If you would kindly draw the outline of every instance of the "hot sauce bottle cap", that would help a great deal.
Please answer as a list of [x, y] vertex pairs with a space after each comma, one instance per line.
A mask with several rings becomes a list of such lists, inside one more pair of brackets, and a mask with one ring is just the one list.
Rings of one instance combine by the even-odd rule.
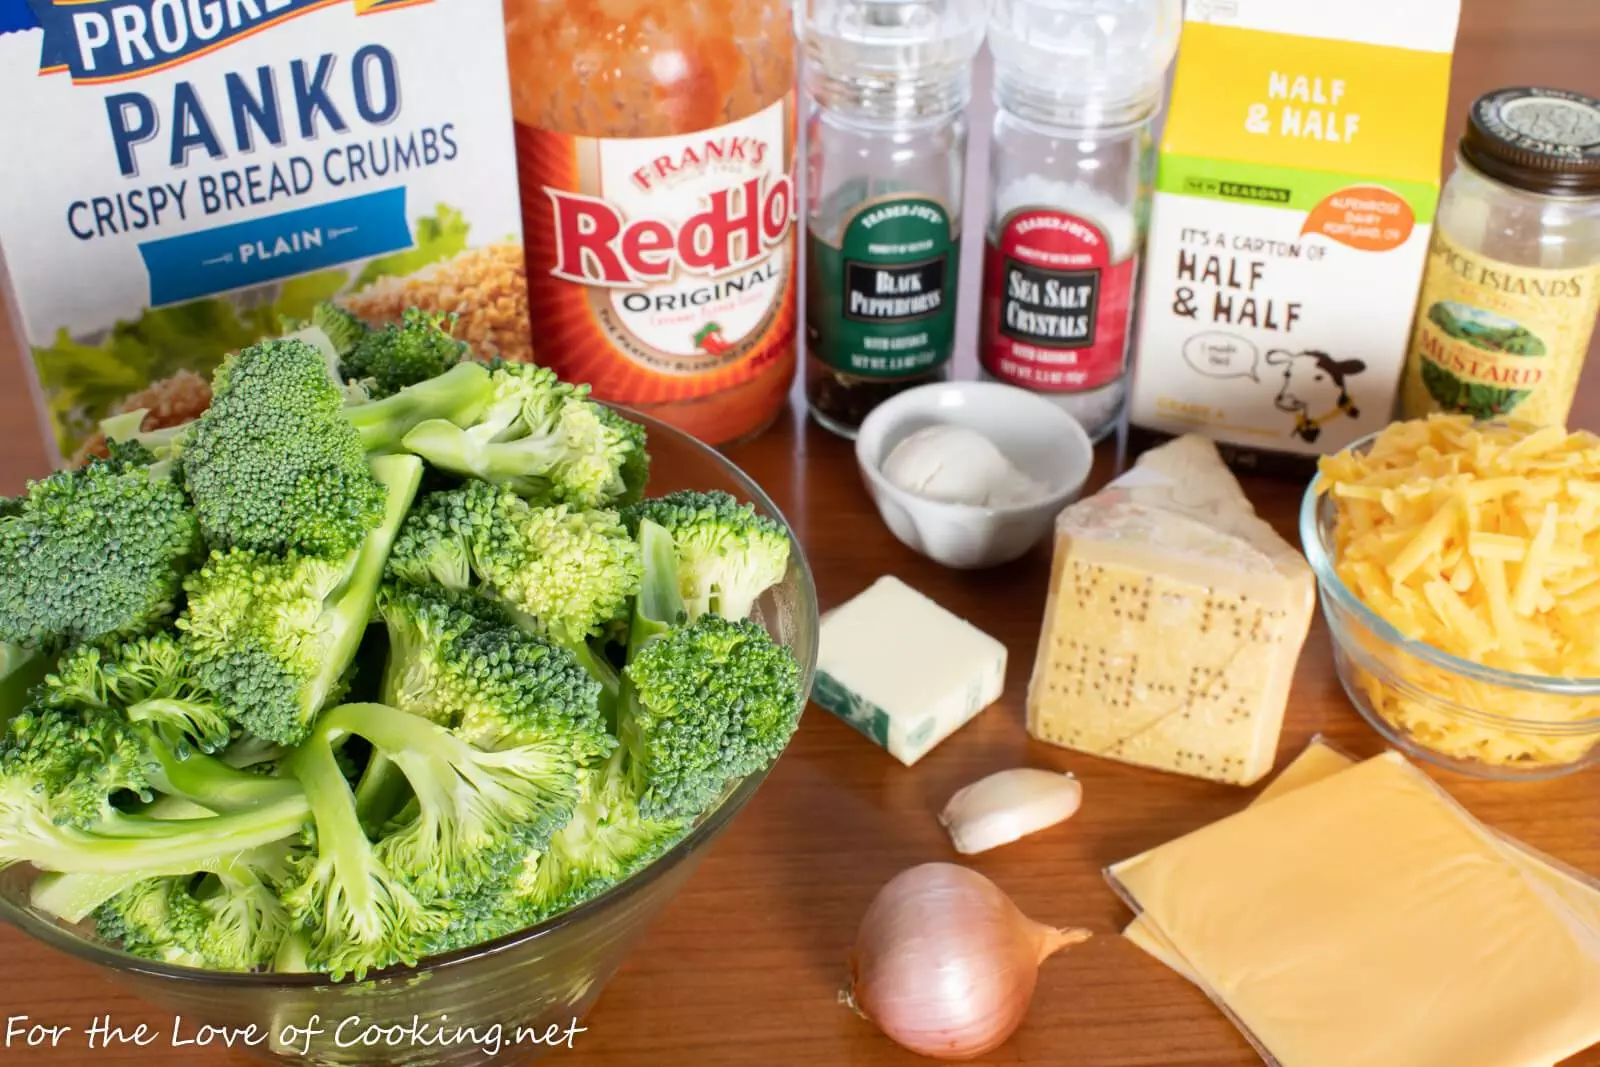
[[1481, 96], [1471, 107], [1467, 130], [1459, 147], [1464, 160], [1487, 177], [1535, 194], [1576, 197], [1600, 196], [1600, 100], [1572, 91], [1514, 86]]

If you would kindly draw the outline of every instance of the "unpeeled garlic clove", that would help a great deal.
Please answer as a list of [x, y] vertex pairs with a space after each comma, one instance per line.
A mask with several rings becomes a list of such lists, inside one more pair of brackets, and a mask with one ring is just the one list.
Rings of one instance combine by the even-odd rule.
[[1081, 806], [1082, 786], [1072, 775], [1032, 768], [1016, 768], [995, 773], [961, 789], [951, 798], [939, 816], [939, 821], [948, 831], [956, 850], [963, 854], [977, 854], [1012, 842], [1070, 818]]

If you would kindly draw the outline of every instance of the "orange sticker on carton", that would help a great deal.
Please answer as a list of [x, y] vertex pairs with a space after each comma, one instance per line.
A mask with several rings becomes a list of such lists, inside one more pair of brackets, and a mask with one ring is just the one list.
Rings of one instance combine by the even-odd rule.
[[1301, 230], [1301, 236], [1318, 233], [1357, 250], [1380, 252], [1403, 246], [1415, 228], [1415, 215], [1406, 200], [1397, 193], [1378, 186], [1351, 186], [1329, 195], [1312, 208]]

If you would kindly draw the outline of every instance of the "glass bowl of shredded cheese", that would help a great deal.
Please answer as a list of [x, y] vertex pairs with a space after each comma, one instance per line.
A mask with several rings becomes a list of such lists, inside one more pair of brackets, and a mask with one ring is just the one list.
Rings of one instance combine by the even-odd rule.
[[1398, 423], [1323, 460], [1301, 508], [1301, 538], [1317, 576], [1340, 679], [1359, 711], [1392, 743], [1431, 762], [1474, 776], [1509, 779], [1554, 778], [1600, 761], [1600, 436], [1447, 415]]

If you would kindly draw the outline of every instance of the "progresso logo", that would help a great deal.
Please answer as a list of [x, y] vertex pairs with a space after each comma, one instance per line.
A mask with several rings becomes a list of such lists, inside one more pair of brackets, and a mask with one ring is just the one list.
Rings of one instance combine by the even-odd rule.
[[415, 6], [433, 0], [0, 0], [0, 32], [42, 28], [41, 74], [69, 73], [74, 83], [93, 84], [128, 80], [175, 67], [309, 12], [339, 4], [352, 4], [357, 15]]

